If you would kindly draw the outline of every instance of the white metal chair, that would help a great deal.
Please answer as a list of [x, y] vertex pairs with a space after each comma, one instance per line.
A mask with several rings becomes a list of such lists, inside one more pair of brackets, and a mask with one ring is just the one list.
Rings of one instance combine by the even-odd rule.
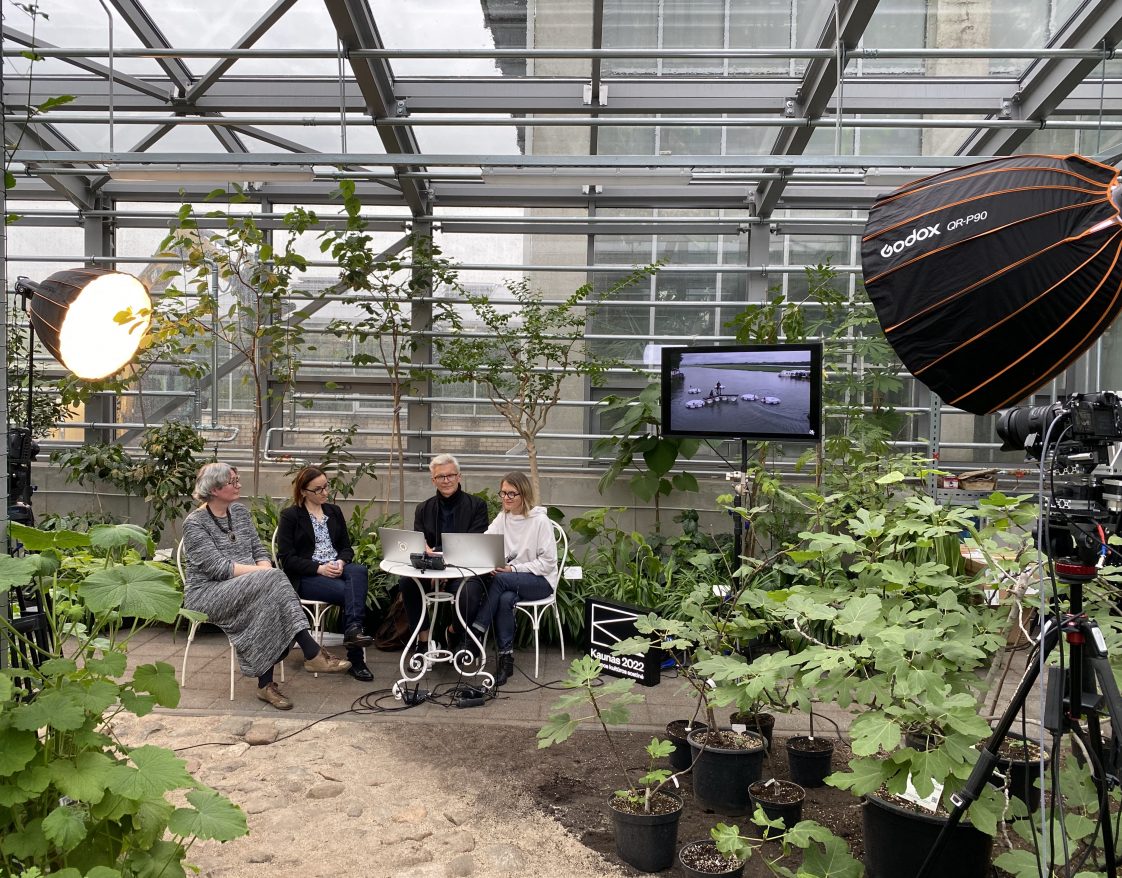
[[[300, 596], [299, 601], [309, 619], [311, 631], [318, 644], [322, 647], [324, 634], [325, 618], [333, 604], [322, 601], [305, 599]], [[275, 528], [272, 534], [270, 548], [271, 556], [274, 566], [280, 568], [277, 553], [277, 535], [280, 528]], [[364, 648], [363, 652], [364, 662], [366, 653]], [[318, 672], [312, 675], [318, 678]]]
[[[201, 623], [197, 621], [191, 621], [181, 666], [180, 685], [185, 688], [189, 650], [195, 637], [198, 628]], [[230, 670], [229, 700], [234, 701], [234, 694], [236, 675], [235, 647], [228, 637], [230, 648], [230, 657], [229, 662]], [[183, 540], [181, 539], [176, 547], [175, 558], [176, 566], [182, 583], [186, 589]], [[280, 662], [280, 681], [284, 683], [284, 663]]]
[[[548, 597], [533, 601], [519, 601], [514, 608], [524, 613], [529, 619], [534, 632], [535, 664], [534, 678], [539, 676], [540, 650], [539, 645], [539, 631], [542, 619], [547, 611], [552, 607], [557, 625], [561, 650], [561, 658], [564, 662], [564, 641], [562, 624], [555, 591]], [[557, 545], [557, 557], [560, 574], [558, 588], [560, 588], [560, 579], [579, 579], [583, 575], [580, 567], [566, 567], [568, 556], [568, 540], [564, 530], [558, 522], [551, 521]]]

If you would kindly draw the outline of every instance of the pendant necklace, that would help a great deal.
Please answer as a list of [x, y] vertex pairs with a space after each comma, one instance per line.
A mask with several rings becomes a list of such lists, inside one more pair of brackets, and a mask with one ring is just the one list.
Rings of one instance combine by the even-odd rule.
[[232, 528], [229, 511], [227, 510], [225, 515], [226, 523], [226, 527], [222, 524], [218, 517], [215, 516], [208, 506], [206, 508], [209, 516], [215, 524], [223, 533], [228, 534], [231, 543], [235, 543], [237, 538]]

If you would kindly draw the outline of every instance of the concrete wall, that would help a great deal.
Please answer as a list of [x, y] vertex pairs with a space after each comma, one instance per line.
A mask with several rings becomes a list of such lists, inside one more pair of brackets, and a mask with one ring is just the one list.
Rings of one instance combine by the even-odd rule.
[[[597, 470], [586, 474], [542, 474], [543, 503], [561, 508], [568, 519], [598, 507], [609, 506], [627, 507], [618, 519], [620, 527], [646, 534], [654, 531], [654, 506], [637, 505], [634, 497], [622, 482], [602, 496], [596, 490], [601, 471]], [[125, 520], [140, 524], [146, 520], [146, 505], [143, 500], [114, 493], [109, 489], [93, 491], [66, 483], [60, 471], [54, 466], [35, 464], [33, 478], [39, 489], [32, 500], [36, 515], [46, 513], [64, 514], [104, 509]], [[701, 514], [703, 529], [713, 533], [731, 533], [733, 521], [716, 507], [716, 496], [730, 491], [729, 482], [714, 480], [702, 482], [699, 494], [675, 494], [662, 507], [662, 532], [667, 535], [677, 534], [678, 526], [672, 518], [684, 509], [697, 509]], [[427, 471], [407, 473], [406, 488], [406, 526], [411, 526], [415, 504], [432, 495], [434, 490]], [[262, 469], [262, 493], [280, 499], [287, 497], [291, 484], [286, 465]], [[371, 518], [380, 515], [386, 508], [383, 504], [386, 478], [360, 484], [360, 496], [340, 503], [347, 513], [357, 503], [375, 499], [380, 502], [371, 510]], [[486, 488], [497, 492], [501, 471], [472, 472], [465, 466], [463, 483], [466, 490], [475, 491]], [[174, 526], [165, 533], [163, 543], [171, 547], [179, 538], [179, 528]], [[391, 497], [389, 511], [397, 512], [397, 502]], [[246, 474], [248, 466], [239, 463], [239, 468]]]

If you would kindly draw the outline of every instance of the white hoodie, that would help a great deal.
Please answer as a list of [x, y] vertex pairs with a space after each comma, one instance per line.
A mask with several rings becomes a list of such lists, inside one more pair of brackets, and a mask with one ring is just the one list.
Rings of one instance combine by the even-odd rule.
[[527, 516], [500, 512], [487, 528], [486, 533], [504, 535], [505, 553], [514, 572], [527, 572], [544, 577], [555, 591], [559, 580], [556, 544], [553, 529], [544, 507], [538, 506], [531, 509]]

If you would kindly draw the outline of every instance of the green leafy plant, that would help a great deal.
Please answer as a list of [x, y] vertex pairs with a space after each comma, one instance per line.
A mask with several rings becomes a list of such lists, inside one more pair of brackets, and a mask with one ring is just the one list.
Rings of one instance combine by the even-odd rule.
[[14, 308], [10, 302], [7, 329], [7, 400], [9, 415], [12, 426], [29, 427], [34, 438], [42, 438], [50, 434], [56, 425], [73, 417], [74, 412], [60, 395], [58, 383], [52, 378], [36, 370], [29, 425], [27, 404], [28, 382], [28, 335], [26, 325], [10, 318]]
[[[144, 454], [134, 459], [119, 445], [91, 444], [72, 449], [60, 449], [52, 454], [51, 461], [64, 469], [66, 481], [92, 487], [99, 482], [106, 482], [127, 495], [141, 496], [148, 504], [148, 516], [145, 526], [157, 541], [168, 523], [177, 521], [192, 504], [191, 494], [205, 444], [202, 435], [192, 426], [172, 421], [160, 426], [150, 427], [143, 432], [140, 442]], [[94, 491], [100, 510], [101, 504], [100, 494]]]
[[[157, 706], [176, 707], [180, 694], [173, 667], [161, 662], [127, 668], [128, 641], [151, 622], [171, 622], [181, 615], [203, 618], [180, 609], [182, 599], [167, 568], [142, 561], [138, 553], [150, 553], [155, 545], [145, 530], [132, 525], [97, 526], [88, 535], [70, 531], [47, 533], [13, 524], [10, 533], [30, 554], [19, 559], [0, 555], [0, 589], [32, 587], [36, 591], [51, 645], [45, 650], [0, 614], [0, 627], [22, 655], [36, 661], [0, 671], [0, 874], [49, 873], [66, 878], [126, 876], [185, 876], [183, 861], [195, 839], [231, 840], [247, 833], [245, 815], [224, 797], [194, 780], [174, 752], [153, 745], [127, 746], [112, 736], [110, 722], [125, 711], [142, 717]], [[183, 802], [177, 807], [168, 796], [180, 790]]]
[[[825, 827], [812, 820], [803, 820], [786, 831], [782, 820], [769, 820], [758, 807], [752, 821], [764, 830], [763, 839], [741, 836], [739, 826], [719, 823], [710, 831], [718, 852], [744, 863], [755, 853], [761, 855], [765, 866], [770, 872], [783, 878], [810, 878], [815, 875], [824, 878], [860, 878], [864, 873], [863, 866], [851, 854], [845, 842]], [[802, 861], [797, 870], [792, 870], [783, 861], [790, 857], [794, 849], [803, 851]], [[780, 847], [773, 856], [765, 851], [775, 851], [774, 845], [765, 845], [765, 842], [778, 842]]]
[[[654, 768], [654, 760], [669, 755], [673, 743], [652, 739], [645, 749], [650, 761], [647, 772], [634, 781], [608, 727], [629, 721], [629, 706], [642, 702], [644, 697], [632, 691], [634, 680], [621, 678], [603, 684], [601, 676], [603, 667], [600, 661], [590, 656], [584, 656], [571, 662], [566, 678], [561, 681], [561, 687], [575, 691], [558, 699], [551, 707], [548, 721], [537, 733], [539, 750], [564, 741], [574, 733], [581, 722], [595, 719], [604, 733], [617, 768], [625, 782], [625, 787], [614, 794], [617, 799], [640, 806], [642, 811], [650, 812], [652, 799], [669, 781], [673, 775], [668, 771]], [[579, 713], [573, 713], [579, 708], [585, 708]]]
[[653, 502], [656, 533], [661, 530], [661, 498], [670, 495], [673, 490], [698, 492], [697, 478], [688, 472], [671, 473], [680, 460], [693, 458], [700, 444], [699, 440], [683, 437], [668, 437], [661, 434], [661, 385], [653, 381], [637, 395], [632, 397], [608, 396], [602, 402], [601, 417], [602, 429], [609, 433], [593, 443], [590, 453], [594, 460], [611, 451], [615, 456], [597, 485], [601, 494], [622, 475], [633, 468], [637, 470], [628, 478], [628, 486], [637, 498], [645, 502]]
[[[979, 532], [970, 518], [988, 514], [984, 509], [947, 509], [930, 503], [926, 497], [905, 491], [877, 512], [860, 509], [838, 528], [803, 533], [803, 547], [787, 553], [796, 568], [784, 569], [790, 584], [775, 595], [796, 636], [804, 642], [797, 680], [817, 701], [864, 708], [850, 728], [854, 757], [849, 771], [833, 775], [827, 782], [861, 795], [883, 790], [900, 795], [910, 782], [921, 797], [938, 792], [944, 801], [963, 784], [974, 766], [977, 742], [988, 735], [989, 726], [980, 715], [983, 680], [978, 673], [1004, 643], [1001, 631], [1004, 614], [985, 603], [976, 581], [951, 569], [944, 559], [943, 538], [952, 531], [957, 562], [957, 533], [965, 527], [984, 543], [1015, 521], [1025, 521], [1034, 516], [1023, 504], [993, 498], [994, 522]], [[1005, 805], [992, 788], [970, 807], [970, 821], [992, 835]], [[836, 509], [839, 499], [823, 496], [821, 503]]]
[[527, 281], [508, 281], [509, 301], [465, 291], [462, 298], [472, 308], [484, 328], [478, 333], [462, 332], [436, 340], [440, 362], [450, 380], [476, 385], [525, 444], [531, 483], [540, 490], [536, 437], [545, 429], [549, 415], [560, 400], [566, 379], [582, 376], [596, 386], [604, 382], [608, 369], [618, 362], [589, 350], [585, 338], [585, 323], [596, 309], [596, 301], [608, 299], [658, 270], [656, 264], [635, 270], [596, 296], [591, 283], [580, 286], [557, 304], [548, 304], [542, 292], [531, 287]]

